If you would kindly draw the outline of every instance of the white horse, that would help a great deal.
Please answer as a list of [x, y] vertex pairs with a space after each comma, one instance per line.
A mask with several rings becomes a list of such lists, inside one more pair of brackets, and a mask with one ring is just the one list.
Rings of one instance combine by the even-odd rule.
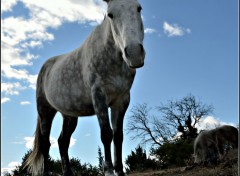
[[224, 153], [224, 145], [228, 143], [232, 145], [233, 149], [238, 147], [238, 132], [237, 128], [227, 125], [225, 125], [212, 130], [205, 130], [200, 133], [195, 140], [194, 145], [194, 151], [195, 163], [208, 162], [212, 163], [221, 158], [221, 157]]
[[[49, 176], [48, 158], [50, 145], [49, 138], [52, 122], [57, 111], [61, 113], [63, 117], [63, 125], [61, 134], [58, 140], [64, 176], [69, 176], [73, 175], [70, 166], [68, 152], [70, 138], [77, 125], [78, 116], [88, 116], [96, 114], [99, 122], [101, 134], [101, 139], [104, 146], [105, 157], [104, 168], [105, 175], [114, 175], [114, 170], [117, 175], [124, 175], [122, 160], [123, 124], [124, 116], [130, 101], [130, 91], [134, 78], [136, 69], [144, 65], [145, 52], [143, 46], [144, 31], [141, 16], [141, 6], [137, 0], [104, 0], [108, 3], [107, 14], [101, 25], [97, 26], [81, 47], [69, 53], [50, 58], [42, 67], [38, 77], [36, 95], [38, 118], [33, 151], [25, 163], [32, 175], [40, 175]], [[111, 145], [112, 139], [114, 144], [114, 164], [113, 166], [111, 155]], [[109, 106], [111, 109], [111, 129], [108, 111]]]

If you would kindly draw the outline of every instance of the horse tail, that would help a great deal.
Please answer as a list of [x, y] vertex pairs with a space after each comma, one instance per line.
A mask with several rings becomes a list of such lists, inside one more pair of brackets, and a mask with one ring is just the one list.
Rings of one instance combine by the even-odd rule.
[[24, 164], [24, 168], [28, 167], [28, 172], [32, 173], [33, 176], [42, 175], [44, 167], [44, 158], [40, 147], [41, 141], [41, 132], [40, 125], [41, 121], [39, 116], [38, 115], [37, 125], [35, 133], [35, 137], [33, 147], [33, 149], [31, 153], [27, 159]]

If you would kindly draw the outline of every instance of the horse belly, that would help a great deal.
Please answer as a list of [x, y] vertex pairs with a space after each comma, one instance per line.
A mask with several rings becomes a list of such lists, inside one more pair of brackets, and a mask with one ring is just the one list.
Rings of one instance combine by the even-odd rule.
[[87, 90], [87, 88], [80, 88], [82, 87], [78, 83], [70, 82], [72, 83], [57, 85], [50, 87], [49, 86], [49, 90], [47, 94], [47, 98], [51, 105], [58, 111], [66, 115], [73, 116], [85, 116], [94, 115], [94, 110], [92, 102], [91, 95], [90, 91]]

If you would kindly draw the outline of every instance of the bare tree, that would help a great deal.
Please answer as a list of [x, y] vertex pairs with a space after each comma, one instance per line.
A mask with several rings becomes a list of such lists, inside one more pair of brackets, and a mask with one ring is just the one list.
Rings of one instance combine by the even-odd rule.
[[190, 138], [195, 138], [197, 135], [197, 128], [196, 126], [199, 122], [201, 118], [208, 115], [213, 112], [213, 106], [204, 104], [199, 100], [198, 100], [191, 94], [187, 96], [180, 100], [170, 101], [165, 105], [161, 104], [161, 105], [157, 107], [162, 116], [162, 118], [166, 119], [168, 124], [176, 129], [180, 132], [182, 133], [182, 137], [185, 139]]
[[148, 108], [147, 104], [138, 104], [131, 109], [132, 114], [129, 119], [127, 127], [127, 133], [134, 133], [134, 136], [130, 137], [133, 139], [137, 139], [135, 138], [141, 139], [141, 143], [143, 144], [148, 143], [152, 143], [150, 144], [161, 146], [163, 142], [167, 142], [172, 135], [173, 135], [170, 129], [162, 122], [157, 118], [153, 116], [150, 116], [149, 113], [151, 110], [151, 108]]
[[133, 107], [131, 110], [132, 115], [129, 118], [127, 129], [127, 133], [133, 133], [132, 139], [139, 138], [143, 144], [148, 143], [152, 143], [150, 144], [160, 146], [164, 143], [175, 139], [174, 138], [178, 132], [181, 132], [181, 136], [183, 139], [194, 138], [197, 136], [197, 130], [196, 125], [199, 123], [200, 119], [209, 114], [213, 111], [213, 107], [203, 104], [201, 101], [197, 101], [195, 97], [191, 95], [188, 95], [181, 100], [169, 101], [167, 105], [162, 104], [156, 108], [160, 113], [157, 117], [150, 114], [151, 108], [148, 107], [147, 104], [139, 104]]

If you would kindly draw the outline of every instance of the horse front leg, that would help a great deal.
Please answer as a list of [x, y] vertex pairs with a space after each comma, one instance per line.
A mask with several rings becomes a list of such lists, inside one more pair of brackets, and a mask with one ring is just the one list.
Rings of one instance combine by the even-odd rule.
[[123, 124], [124, 116], [129, 104], [130, 100], [130, 95], [128, 94], [124, 96], [119, 100], [120, 101], [115, 102], [113, 106], [111, 106], [111, 120], [113, 129], [113, 133], [114, 151], [114, 167], [115, 171], [118, 176], [122, 176], [125, 175], [123, 171], [122, 156], [122, 151], [123, 133]]
[[113, 133], [110, 125], [108, 113], [108, 108], [106, 100], [106, 96], [103, 91], [99, 88], [94, 88], [92, 91], [92, 95], [94, 108], [97, 115], [100, 127], [101, 133], [101, 140], [104, 146], [105, 160], [104, 165], [103, 167], [105, 176], [115, 176], [113, 170], [113, 166], [111, 156], [111, 144], [113, 136]]

